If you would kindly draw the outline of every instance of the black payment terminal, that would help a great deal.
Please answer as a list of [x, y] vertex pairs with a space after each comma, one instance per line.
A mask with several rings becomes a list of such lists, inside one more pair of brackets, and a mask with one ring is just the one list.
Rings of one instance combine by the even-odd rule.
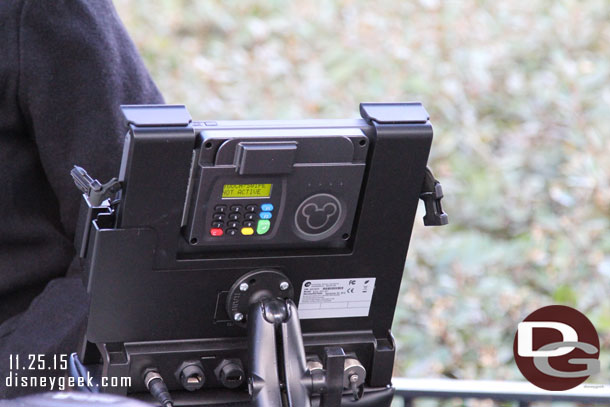
[[391, 328], [418, 201], [425, 201], [425, 225], [445, 225], [448, 219], [441, 206], [442, 188], [426, 166], [432, 141], [432, 129], [427, 112], [420, 103], [361, 103], [360, 118], [336, 120], [246, 121], [193, 121], [183, 105], [122, 106], [128, 128], [118, 177], [103, 184], [89, 176], [83, 168], [75, 167], [71, 173], [83, 196], [75, 241], [84, 269], [84, 282], [90, 297], [87, 328], [78, 353], [71, 356], [72, 375], [105, 378], [129, 377], [131, 382], [122, 386], [87, 390], [116, 393], [168, 405], [247, 405], [255, 407], [337, 407], [342, 405], [389, 406], [393, 395], [391, 383], [395, 346]]
[[190, 245], [216, 250], [220, 247], [288, 247], [296, 245], [344, 246], [351, 233], [366, 164], [369, 140], [359, 128], [335, 129], [231, 129], [217, 130], [205, 127], [201, 131], [199, 141], [202, 147], [196, 150], [191, 171], [191, 189], [188, 195], [183, 219], [185, 236]]

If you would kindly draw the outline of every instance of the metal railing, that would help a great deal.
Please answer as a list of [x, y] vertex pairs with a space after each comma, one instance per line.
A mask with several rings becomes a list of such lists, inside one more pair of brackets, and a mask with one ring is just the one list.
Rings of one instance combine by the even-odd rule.
[[435, 399], [439, 400], [458, 399], [464, 400], [473, 399], [481, 400], [485, 399], [504, 403], [501, 405], [512, 405], [522, 407], [528, 407], [535, 402], [572, 402], [576, 406], [584, 406], [588, 407], [599, 406], [610, 406], [610, 385], [583, 384], [573, 389], [565, 391], [548, 391], [540, 389], [528, 382], [476, 380], [428, 379], [393, 378], [393, 384], [396, 389], [394, 405], [400, 406], [400, 400], [404, 407], [413, 407], [415, 399]]

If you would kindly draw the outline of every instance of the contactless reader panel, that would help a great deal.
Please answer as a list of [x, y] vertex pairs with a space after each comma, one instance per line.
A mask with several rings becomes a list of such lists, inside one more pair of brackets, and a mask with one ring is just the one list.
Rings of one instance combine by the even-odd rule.
[[183, 217], [183, 233], [189, 244], [200, 248], [241, 247], [281, 247], [301, 244], [307, 247], [343, 247], [349, 239], [352, 229], [365, 169], [369, 140], [360, 128], [316, 129], [236, 129], [202, 130], [199, 134], [191, 168], [191, 188], [188, 192]]

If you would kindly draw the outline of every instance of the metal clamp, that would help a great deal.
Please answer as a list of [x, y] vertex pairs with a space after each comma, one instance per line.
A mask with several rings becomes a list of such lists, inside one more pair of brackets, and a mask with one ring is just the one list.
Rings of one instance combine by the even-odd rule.
[[75, 165], [70, 174], [71, 174], [75, 184], [79, 190], [85, 194], [92, 207], [100, 207], [104, 201], [114, 196], [121, 188], [121, 183], [115, 178], [113, 178], [105, 184], [101, 184], [97, 179], [93, 179], [87, 172], [86, 170], [81, 167]]
[[440, 226], [448, 224], [448, 215], [443, 212], [441, 201], [443, 194], [442, 187], [439, 181], [436, 180], [430, 168], [426, 167], [425, 175], [420, 195], [420, 199], [424, 201], [426, 214], [423, 218], [425, 226]]

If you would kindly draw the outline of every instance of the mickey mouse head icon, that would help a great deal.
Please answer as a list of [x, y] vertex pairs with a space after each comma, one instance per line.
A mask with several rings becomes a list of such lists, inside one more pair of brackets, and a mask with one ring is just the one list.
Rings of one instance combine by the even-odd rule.
[[306, 220], [306, 223], [309, 228], [313, 230], [318, 230], [323, 228], [327, 225], [331, 218], [338, 210], [338, 206], [333, 202], [328, 202], [320, 207], [315, 203], [311, 202], [302, 207], [302, 212]]
[[310, 240], [319, 240], [328, 236], [335, 232], [340, 225], [343, 213], [341, 204], [337, 198], [332, 195], [324, 193], [320, 193], [309, 197], [300, 204], [295, 215], [295, 224], [298, 232], [306, 238]]

